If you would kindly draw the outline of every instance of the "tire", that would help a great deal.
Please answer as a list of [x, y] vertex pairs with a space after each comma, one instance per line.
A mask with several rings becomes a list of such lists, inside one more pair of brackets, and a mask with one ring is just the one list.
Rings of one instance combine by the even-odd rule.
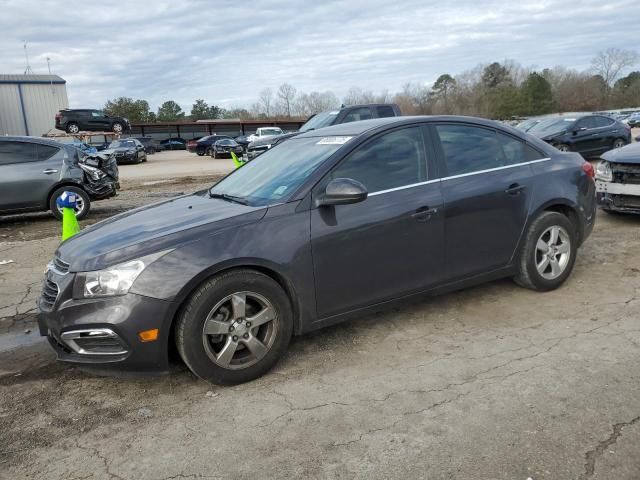
[[121, 133], [124, 131], [124, 127], [122, 123], [118, 122], [114, 122], [112, 125], [112, 131], [115, 133]]
[[62, 220], [62, 213], [58, 208], [56, 202], [57, 199], [63, 192], [68, 191], [76, 193], [82, 202], [82, 207], [76, 210], [76, 218], [80, 220], [86, 217], [90, 210], [91, 206], [91, 202], [89, 196], [82, 188], [74, 186], [64, 186], [55, 190], [49, 198], [49, 208], [53, 214], [58, 220]]
[[612, 148], [615, 149], [624, 147], [626, 144], [626, 142], [622, 139], [620, 138], [616, 138], [618, 139], [615, 139], [612, 145]]
[[[545, 211], [533, 221], [527, 230], [517, 264], [518, 272], [514, 279], [519, 286], [539, 291], [548, 291], [558, 288], [570, 275], [575, 262], [577, 250], [577, 235], [575, 225], [564, 215], [560, 213]], [[553, 229], [557, 229], [559, 239], [551, 254], [556, 260], [547, 262], [543, 272], [537, 267], [544, 266], [545, 254], [539, 247], [545, 242], [548, 248], [551, 243]], [[568, 254], [568, 258], [563, 255]]]
[[203, 156], [205, 153], [205, 151], [201, 149], [198, 149], [196, 152], [198, 156]]
[[72, 134], [76, 134], [80, 131], [79, 126], [77, 123], [73, 122], [69, 122], [66, 127], [66, 132]]
[[567, 152], [571, 151], [568, 145], [566, 144], [557, 144], [556, 143], [555, 148], [563, 152]]
[[[176, 346], [181, 357], [192, 372], [203, 380], [222, 385], [233, 385], [256, 379], [271, 369], [286, 350], [293, 331], [293, 316], [289, 298], [277, 282], [262, 273], [250, 270], [235, 270], [215, 276], [205, 282], [193, 292], [180, 313], [175, 329]], [[256, 312], [262, 315], [261, 326], [246, 326], [249, 320], [258, 318]], [[212, 329], [212, 333], [205, 333], [205, 325]], [[244, 315], [241, 307], [245, 298]]]

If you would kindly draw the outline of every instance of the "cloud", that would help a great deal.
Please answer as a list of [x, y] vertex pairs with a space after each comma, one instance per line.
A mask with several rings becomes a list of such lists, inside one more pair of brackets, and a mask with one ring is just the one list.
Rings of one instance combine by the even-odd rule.
[[482, 63], [512, 59], [524, 65], [540, 68], [562, 65], [585, 70], [596, 52], [611, 47], [632, 48], [631, 36], [637, 29], [637, 7], [632, 0], [583, 0], [570, 9], [562, 0], [481, 1], [461, 0], [449, 3], [420, 0], [315, 1], [257, 0], [251, 2], [194, 0], [145, 2], [130, 0], [124, 8], [107, 8], [104, 3], [87, 2], [62, 10], [58, 2], [37, 0], [5, 1], [0, 22], [0, 56], [3, 60], [3, 73], [20, 73], [25, 67], [22, 40], [28, 41], [32, 69], [37, 73], [47, 73], [46, 57], [51, 57], [52, 71], [66, 79], [71, 107], [99, 107], [109, 98], [124, 96], [147, 99], [154, 108], [164, 100], [175, 99], [186, 111], [197, 97], [215, 104], [249, 106], [262, 88], [288, 82], [301, 91], [332, 90], [341, 96], [353, 85], [376, 91], [387, 89], [394, 92], [408, 81], [430, 83], [441, 73], [456, 74]]

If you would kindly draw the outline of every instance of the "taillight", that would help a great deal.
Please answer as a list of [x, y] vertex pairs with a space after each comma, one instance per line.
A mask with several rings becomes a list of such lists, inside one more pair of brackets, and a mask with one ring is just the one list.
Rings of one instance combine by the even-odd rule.
[[55, 117], [56, 119], [60, 119], [62, 116], [61, 112], [57, 112], [59, 113], [56, 113]]
[[582, 168], [586, 175], [592, 178], [596, 177], [595, 176], [595, 171], [593, 165], [590, 163], [585, 161], [582, 166]]

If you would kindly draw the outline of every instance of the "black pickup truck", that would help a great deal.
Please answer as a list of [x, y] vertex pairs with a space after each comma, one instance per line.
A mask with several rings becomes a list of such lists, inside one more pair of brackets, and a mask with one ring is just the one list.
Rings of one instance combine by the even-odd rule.
[[298, 131], [270, 137], [252, 142], [248, 146], [246, 156], [246, 160], [252, 160], [264, 152], [278, 144], [283, 142], [301, 133], [329, 126], [356, 121], [387, 117], [401, 116], [402, 114], [397, 104], [364, 104], [362, 105], [342, 106], [337, 109], [321, 112], [311, 117]]

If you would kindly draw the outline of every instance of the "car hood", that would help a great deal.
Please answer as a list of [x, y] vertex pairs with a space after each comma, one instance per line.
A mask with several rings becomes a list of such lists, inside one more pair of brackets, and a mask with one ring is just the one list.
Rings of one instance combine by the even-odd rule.
[[61, 244], [55, 254], [70, 265], [70, 271], [85, 271], [96, 270], [153, 253], [174, 248], [231, 227], [243, 225], [258, 221], [266, 214], [267, 207], [253, 207], [229, 202], [223, 199], [209, 198], [207, 190], [194, 194], [180, 197], [129, 211], [93, 225]]
[[107, 154], [116, 153], [122, 153], [133, 152], [136, 150], [132, 147], [119, 147], [117, 148], [109, 148], [101, 151], [101, 153], [109, 153]]
[[289, 133], [275, 136], [264, 137], [257, 140], [253, 141], [249, 144], [249, 147], [256, 147], [268, 145], [272, 144], [275, 140], [279, 141], [290, 138], [299, 134], [299, 132], [293, 132]]
[[621, 148], [610, 150], [601, 155], [602, 159], [610, 162], [619, 163], [623, 163], [640, 164], [640, 143], [636, 142]]

